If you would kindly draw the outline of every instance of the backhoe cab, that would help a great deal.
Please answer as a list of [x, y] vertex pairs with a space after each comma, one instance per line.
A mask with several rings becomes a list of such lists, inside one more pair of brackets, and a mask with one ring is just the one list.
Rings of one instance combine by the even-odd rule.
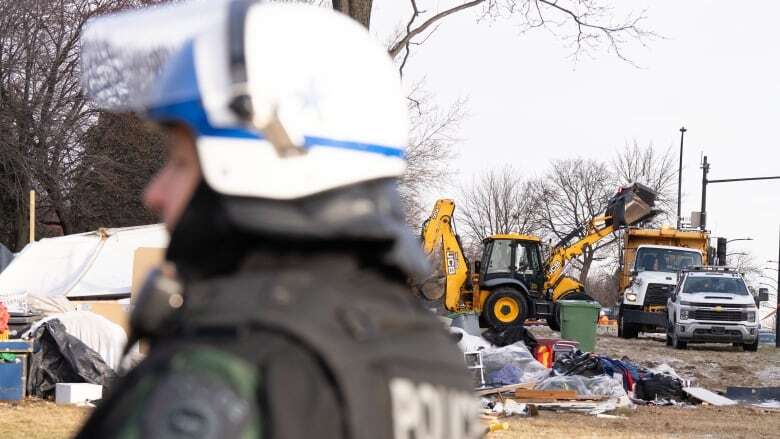
[[475, 268], [480, 289], [474, 309], [482, 311], [483, 321], [492, 327], [520, 325], [531, 315], [536, 314], [530, 307], [542, 296], [538, 292], [542, 291], [546, 276], [540, 249], [541, 240], [537, 237], [515, 234], [495, 235], [483, 240], [483, 252], [481, 262]]
[[636, 224], [651, 218], [657, 212], [652, 209], [656, 196], [655, 192], [643, 185], [636, 183], [620, 190], [610, 201], [604, 215], [595, 217], [571, 233], [552, 248], [548, 257], [544, 259], [541, 250], [541, 238], [517, 234], [499, 234], [483, 239], [481, 260], [475, 262], [472, 272], [453, 224], [454, 202], [446, 199], [438, 200], [430, 217], [423, 225], [422, 234], [423, 248], [437, 269], [431, 277], [417, 283], [420, 293], [429, 300], [443, 299], [444, 308], [453, 312], [476, 312], [484, 325], [500, 329], [523, 324], [526, 319], [533, 317], [546, 319], [549, 326], [556, 331], [560, 328], [558, 301], [564, 299], [589, 299], [582, 284], [578, 280], [564, 275], [567, 263], [582, 254], [586, 249], [622, 227]]

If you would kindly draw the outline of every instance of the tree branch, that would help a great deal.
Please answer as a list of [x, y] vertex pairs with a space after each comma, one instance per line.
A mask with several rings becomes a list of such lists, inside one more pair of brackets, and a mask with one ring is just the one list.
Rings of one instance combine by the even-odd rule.
[[407, 34], [394, 44], [388, 51], [388, 52], [394, 60], [404, 48], [407, 48], [413, 38], [423, 32], [433, 24], [442, 19], [457, 12], [473, 7], [482, 3], [486, 0], [474, 0], [464, 3], [441, 12], [433, 16], [424, 22], [419, 26], [413, 29], [410, 26], [418, 14], [414, 0], [412, 2], [415, 12], [408, 26]]

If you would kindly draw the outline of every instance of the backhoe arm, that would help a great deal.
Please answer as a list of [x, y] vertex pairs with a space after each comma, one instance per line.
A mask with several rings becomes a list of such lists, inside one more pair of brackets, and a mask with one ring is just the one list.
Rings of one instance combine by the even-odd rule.
[[545, 290], [551, 288], [556, 289], [563, 276], [564, 269], [567, 263], [572, 259], [581, 256], [587, 247], [592, 247], [605, 237], [613, 233], [616, 229], [614, 224], [607, 225], [606, 220], [609, 217], [601, 216], [593, 219], [588, 226], [588, 234], [569, 246], [564, 243], [560, 244], [554, 248], [550, 257], [547, 267]]
[[461, 294], [465, 289], [469, 274], [469, 268], [462, 247], [453, 227], [452, 221], [455, 205], [453, 200], [445, 199], [439, 199], [436, 203], [431, 215], [423, 224], [421, 234], [423, 249], [428, 256], [435, 270], [433, 276], [420, 287], [423, 294], [429, 299], [437, 299], [443, 296], [445, 308], [451, 311], [457, 311], [461, 304]]
[[634, 183], [620, 189], [617, 194], [610, 199], [603, 215], [595, 217], [587, 223], [585, 236], [570, 245], [568, 241], [582, 230], [577, 229], [555, 246], [546, 266], [546, 274], [545, 291], [552, 289], [552, 298], [555, 302], [562, 296], [573, 290], [583, 290], [583, 285], [578, 281], [562, 275], [566, 265], [570, 260], [583, 254], [586, 249], [593, 246], [605, 237], [611, 234], [621, 227], [635, 225], [652, 217], [659, 212], [653, 209], [654, 203], [657, 195], [655, 191], [639, 183]]

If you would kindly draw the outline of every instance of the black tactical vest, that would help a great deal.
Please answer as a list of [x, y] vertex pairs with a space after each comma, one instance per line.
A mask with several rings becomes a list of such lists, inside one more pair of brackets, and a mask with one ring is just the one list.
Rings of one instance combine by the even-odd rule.
[[[358, 269], [354, 262], [320, 257], [310, 261], [303, 260], [294, 268], [278, 269], [274, 272], [245, 272], [226, 278], [197, 283], [187, 288], [184, 306], [177, 315], [179, 329], [185, 333], [196, 334], [234, 330], [241, 334], [276, 333], [289, 338], [312, 354], [335, 383], [344, 419], [344, 437], [356, 439], [368, 438], [385, 439], [420, 438], [463, 439], [481, 436], [485, 429], [477, 420], [478, 408], [462, 355], [437, 319], [414, 302], [405, 286], [388, 280], [376, 272]], [[251, 344], [237, 353], [250, 361], [255, 361]], [[286, 422], [307, 422], [305, 414], [291, 413]]]

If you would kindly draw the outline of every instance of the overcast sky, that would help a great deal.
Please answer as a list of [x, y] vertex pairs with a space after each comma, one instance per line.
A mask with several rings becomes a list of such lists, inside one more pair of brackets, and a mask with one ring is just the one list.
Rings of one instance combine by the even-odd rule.
[[[532, 176], [542, 173], [551, 159], [581, 156], [609, 160], [627, 141], [651, 142], [661, 148], [672, 147], [675, 157], [679, 152], [679, 127], [687, 127], [683, 172], [683, 216], [700, 209], [701, 180], [700, 157], [706, 153], [711, 164], [710, 179], [756, 176], [780, 175], [777, 120], [780, 113], [780, 60], [778, 56], [780, 1], [620, 0], [621, 8], [647, 9], [647, 27], [666, 38], [650, 42], [649, 47], [629, 46], [627, 53], [641, 68], [637, 68], [603, 51], [573, 63], [570, 49], [548, 31], [540, 30], [520, 35], [515, 19], [476, 23], [479, 10], [451, 16], [423, 46], [416, 48], [404, 76], [408, 83], [424, 77], [428, 88], [443, 107], [460, 97], [467, 97], [470, 117], [463, 123], [454, 163], [456, 183], [468, 183], [479, 171], [508, 163]], [[710, 184], [708, 194], [708, 222], [714, 236], [733, 238], [752, 237], [755, 241], [731, 243], [730, 251], [752, 251], [759, 262], [777, 258], [780, 221], [780, 181]], [[406, 0], [377, 0], [372, 23], [379, 38], [387, 38], [391, 30], [411, 14]], [[421, 9], [435, 10], [439, 2], [420, 0]], [[433, 195], [456, 196], [454, 187], [445, 188]]]

